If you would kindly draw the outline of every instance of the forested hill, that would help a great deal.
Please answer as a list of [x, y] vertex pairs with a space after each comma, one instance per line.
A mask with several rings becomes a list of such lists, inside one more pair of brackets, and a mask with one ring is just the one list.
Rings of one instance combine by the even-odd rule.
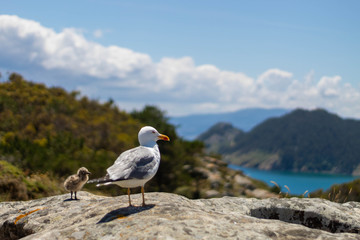
[[[224, 142], [216, 147], [214, 144], [219, 144], [212, 141], [215, 135], [220, 135], [219, 131], [210, 130], [199, 137], [199, 139], [205, 142], [207, 149], [218, 149], [218, 153], [223, 154], [225, 159], [230, 162], [235, 164], [269, 170], [283, 170], [307, 172], [321, 172], [355, 174], [360, 174], [360, 121], [347, 119], [343, 119], [336, 115], [321, 109], [310, 111], [298, 109], [290, 113], [278, 118], [272, 118], [265, 121], [247, 133], [240, 132], [235, 136], [231, 136], [232, 141]], [[222, 136], [223, 140], [227, 137]]]
[[25, 81], [19, 74], [12, 74], [7, 82], [1, 83], [0, 92], [0, 122], [1, 142], [0, 147], [1, 157], [26, 169], [37, 171], [52, 171], [59, 175], [72, 174], [77, 167], [86, 166], [93, 169], [95, 174], [111, 162], [107, 159], [117, 157], [117, 152], [133, 146], [136, 141], [137, 132], [140, 126], [140, 122], [135, 120], [125, 113], [116, 108], [111, 101], [101, 104], [96, 101], [83, 97], [77, 92], [67, 93], [64, 89], [56, 87], [48, 88], [44, 85]]
[[[49, 88], [42, 84], [25, 81], [21, 75], [12, 73], [7, 81], [0, 83], [0, 154], [1, 160], [5, 160], [21, 169], [26, 173], [45, 173], [60, 178], [76, 173], [77, 169], [83, 166], [88, 168], [92, 173], [91, 178], [103, 176], [106, 172], [106, 168], [110, 166], [121, 152], [138, 145], [137, 135], [140, 128], [145, 125], [151, 125], [170, 137], [171, 143], [159, 142], [162, 158], [162, 163], [157, 175], [147, 190], [174, 192], [179, 186], [190, 185], [191, 178], [190, 173], [182, 172], [182, 166], [188, 164], [195, 167], [197, 162], [193, 154], [201, 152], [202, 146], [200, 142], [189, 142], [183, 141], [177, 137], [174, 126], [168, 124], [164, 113], [155, 107], [149, 106], [140, 111], [129, 113], [122, 111], [110, 101], [103, 103], [89, 99], [76, 91], [68, 92], [58, 86]], [[2, 184], [0, 180], [0, 193]], [[190, 198], [192, 193], [189, 189]]]

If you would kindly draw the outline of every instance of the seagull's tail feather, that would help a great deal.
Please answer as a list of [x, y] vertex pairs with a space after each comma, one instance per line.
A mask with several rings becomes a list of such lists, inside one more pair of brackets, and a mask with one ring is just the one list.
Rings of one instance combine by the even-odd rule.
[[104, 177], [90, 180], [86, 183], [97, 183], [97, 185], [95, 186], [99, 187], [99, 186], [111, 184], [113, 182], [112, 178], [111, 180], [109, 176], [107, 173]]

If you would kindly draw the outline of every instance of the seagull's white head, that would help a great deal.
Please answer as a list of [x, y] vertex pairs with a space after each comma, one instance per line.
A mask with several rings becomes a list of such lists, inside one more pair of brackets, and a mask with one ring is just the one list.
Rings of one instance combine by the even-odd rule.
[[142, 128], [141, 129], [138, 134], [138, 139], [141, 146], [145, 146], [152, 147], [155, 145], [157, 140], [159, 140], [170, 141], [169, 137], [165, 135], [161, 134], [154, 128], [150, 126], [146, 126]]

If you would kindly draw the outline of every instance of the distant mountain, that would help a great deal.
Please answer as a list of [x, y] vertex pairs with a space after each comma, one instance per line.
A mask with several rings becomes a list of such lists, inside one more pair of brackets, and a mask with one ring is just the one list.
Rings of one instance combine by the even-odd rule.
[[[208, 151], [216, 150], [218, 153], [223, 154], [225, 160], [234, 164], [268, 170], [285, 170], [299, 172], [320, 172], [354, 174], [359, 175], [360, 171], [360, 121], [347, 119], [343, 119], [336, 115], [320, 109], [309, 111], [299, 109], [280, 117], [274, 118], [270, 118], [246, 133], [236, 130], [230, 131], [232, 125], [222, 126], [226, 131], [220, 131], [216, 125], [208, 131], [199, 136], [200, 140], [204, 141]], [[221, 141], [217, 142], [214, 139], [221, 135]]]
[[205, 141], [207, 147], [207, 151], [210, 153], [216, 153], [224, 151], [222, 150], [234, 146], [235, 142], [235, 137], [239, 137], [245, 135], [245, 132], [236, 128], [230, 124], [221, 122], [216, 124], [203, 134], [199, 136], [199, 139]]
[[214, 114], [201, 114], [191, 115], [179, 117], [170, 117], [169, 122], [179, 127], [177, 129], [179, 135], [187, 139], [193, 140], [197, 137], [202, 133], [208, 130], [210, 127], [219, 122], [225, 122], [229, 123], [245, 132], [251, 130], [255, 126], [261, 122], [271, 117], [276, 117], [281, 116], [289, 112], [291, 110], [281, 109], [272, 109], [253, 108], [249, 109], [245, 109], [233, 112]]

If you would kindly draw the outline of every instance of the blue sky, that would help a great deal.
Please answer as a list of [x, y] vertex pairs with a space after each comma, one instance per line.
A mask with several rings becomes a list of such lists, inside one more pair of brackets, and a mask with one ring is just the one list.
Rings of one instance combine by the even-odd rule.
[[0, 68], [2, 72], [17, 71], [29, 79], [67, 88], [81, 90], [83, 94], [102, 100], [113, 99], [124, 109], [140, 108], [145, 104], [156, 104], [172, 115], [230, 111], [251, 107], [271, 108], [275, 107], [292, 108], [298, 107], [309, 108], [322, 107], [346, 117], [360, 117], [360, 81], [358, 81], [360, 56], [360, 1], [271, 1], [267, 0], [241, 1], [108, 1], [63, 1], [59, 2], [39, 1], [14, 1], [1, 1], [0, 16], [0, 49], [3, 53], [0, 57]]

